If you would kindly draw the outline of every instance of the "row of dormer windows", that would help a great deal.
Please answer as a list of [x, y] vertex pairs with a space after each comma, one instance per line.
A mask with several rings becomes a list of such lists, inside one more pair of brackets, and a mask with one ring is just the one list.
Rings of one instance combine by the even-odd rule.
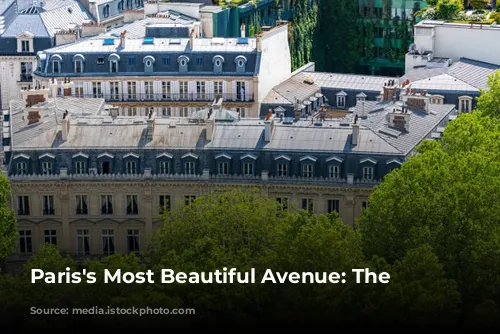
[[[275, 157], [274, 170], [274, 175], [278, 177], [284, 177], [299, 176], [305, 178], [312, 178], [318, 176], [325, 176], [331, 179], [342, 179], [342, 168], [343, 160], [335, 157], [327, 160], [326, 176], [322, 169], [317, 172], [317, 158], [308, 156], [300, 158], [300, 171], [292, 174], [291, 167], [291, 158], [282, 155]], [[256, 162], [257, 157], [250, 154], [241, 157], [241, 161], [239, 167], [231, 162], [232, 157], [226, 154], [219, 154], [216, 158], [215, 175], [226, 176], [234, 174], [233, 168], [240, 168], [239, 174], [246, 176], [257, 176]], [[80, 153], [73, 156], [73, 164], [68, 173], [79, 175], [98, 173], [99, 174], [114, 174], [114, 156], [108, 153], [101, 154], [98, 158], [98, 168], [94, 169], [89, 168], [87, 155]], [[180, 171], [174, 167], [174, 159], [172, 155], [165, 153], [157, 156], [157, 160], [154, 173], [158, 175], [171, 175]], [[198, 160], [198, 156], [191, 153], [182, 156], [181, 173], [188, 175], [201, 175], [201, 165]], [[139, 167], [140, 159], [138, 155], [130, 153], [123, 157], [123, 164], [122, 173], [132, 175], [142, 173]], [[376, 180], [376, 169], [377, 161], [370, 159], [364, 159], [360, 161], [361, 168], [359, 177], [364, 180]], [[55, 157], [47, 154], [40, 162], [40, 170], [43, 175], [55, 174]], [[27, 157], [14, 157], [17, 176], [30, 173]], [[402, 164], [396, 160], [392, 160], [387, 163], [387, 173]]]
[[[119, 65], [122, 58], [116, 54], [111, 54], [108, 58], [108, 69], [109, 73], [117, 73], [121, 71]], [[80, 54], [76, 54], [73, 58], [73, 69], [74, 73], [84, 73], [85, 66], [85, 57]], [[219, 55], [212, 58], [213, 72], [218, 73], [223, 72], [225, 62], [224, 57]], [[52, 73], [63, 73], [62, 64], [62, 57], [58, 55], [54, 55], [51, 57], [52, 63]], [[146, 72], [153, 72], [156, 60], [154, 56], [148, 55], [143, 58], [144, 70]], [[247, 58], [241, 55], [235, 58], [236, 68], [236, 72], [241, 73], [246, 72], [246, 68]], [[190, 58], [184, 55], [177, 57], [177, 62], [179, 66], [179, 72], [185, 72], [188, 70], [188, 63], [190, 63]], [[128, 57], [126, 62], [122, 62], [122, 64], [127, 64], [130, 66], [134, 66], [136, 62], [136, 57], [131, 56]], [[196, 59], [194, 67], [198, 68], [203, 66], [203, 57], [199, 56]], [[103, 65], [106, 63], [104, 57], [98, 57], [96, 61], [97, 65]], [[170, 66], [170, 57], [163, 57], [163, 66]]]

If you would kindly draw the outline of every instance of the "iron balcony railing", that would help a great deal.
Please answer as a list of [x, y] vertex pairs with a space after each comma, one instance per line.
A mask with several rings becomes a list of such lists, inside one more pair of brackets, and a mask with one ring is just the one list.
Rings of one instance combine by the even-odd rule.
[[[97, 92], [89, 94], [81, 94], [77, 91], [71, 94], [73, 97], [90, 98], [103, 98], [107, 101], [116, 102], [133, 102], [148, 101], [152, 102], [157, 101], [182, 101], [180, 102], [187, 101], [194, 102], [198, 101], [203, 102], [212, 102], [221, 98], [225, 101], [230, 102], [254, 102], [254, 94], [248, 94], [244, 95], [238, 94], [201, 94], [197, 93], [175, 94], [164, 94], [162, 93], [158, 94], [138, 93], [107, 93]], [[58, 92], [58, 96], [64, 96], [64, 92], [62, 91]]]

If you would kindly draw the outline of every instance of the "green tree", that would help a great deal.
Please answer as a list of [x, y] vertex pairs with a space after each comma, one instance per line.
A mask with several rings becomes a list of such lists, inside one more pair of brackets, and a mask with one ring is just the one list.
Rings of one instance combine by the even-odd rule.
[[360, 219], [359, 224], [363, 237], [363, 248], [368, 256], [376, 255], [384, 257], [391, 263], [403, 258], [408, 251], [425, 243], [429, 244], [442, 264], [447, 276], [456, 281], [466, 306], [473, 307], [482, 301], [483, 296], [488, 296], [494, 300], [500, 299], [500, 267], [497, 260], [500, 255], [500, 216], [500, 204], [497, 199], [500, 195], [500, 125], [489, 117], [475, 112], [471, 114], [463, 114], [448, 125], [440, 142], [426, 141], [418, 149], [418, 155], [409, 159], [399, 170], [389, 174], [381, 185], [375, 190], [370, 199], [370, 205]]
[[437, 10], [437, 14], [439, 19], [445, 20], [449, 20], [453, 19], [458, 12], [462, 10], [463, 10], [463, 4], [461, 0], [438, 0], [436, 8]]
[[19, 237], [17, 229], [17, 225], [15, 213], [9, 206], [9, 199], [11, 192], [10, 184], [7, 178], [3, 176], [0, 176], [0, 265], [2, 264], [6, 257], [10, 255], [15, 248]]
[[486, 115], [491, 116], [497, 119], [500, 119], [500, 71], [496, 70], [488, 79], [488, 89], [482, 90], [479, 98], [478, 99], [477, 110], [482, 112]]

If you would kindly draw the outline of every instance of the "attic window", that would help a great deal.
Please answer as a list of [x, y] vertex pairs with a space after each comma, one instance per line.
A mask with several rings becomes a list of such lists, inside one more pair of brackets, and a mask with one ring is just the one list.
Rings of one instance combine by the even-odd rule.
[[307, 77], [303, 82], [310, 85], [314, 84], [314, 80], [311, 78]]

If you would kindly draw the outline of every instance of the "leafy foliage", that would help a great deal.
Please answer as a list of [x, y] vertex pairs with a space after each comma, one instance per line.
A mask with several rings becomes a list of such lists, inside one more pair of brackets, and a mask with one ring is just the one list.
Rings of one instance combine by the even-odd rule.
[[17, 231], [17, 224], [14, 211], [10, 209], [9, 200], [11, 190], [9, 180], [4, 176], [0, 176], [0, 265], [6, 257], [15, 249], [19, 235]]

